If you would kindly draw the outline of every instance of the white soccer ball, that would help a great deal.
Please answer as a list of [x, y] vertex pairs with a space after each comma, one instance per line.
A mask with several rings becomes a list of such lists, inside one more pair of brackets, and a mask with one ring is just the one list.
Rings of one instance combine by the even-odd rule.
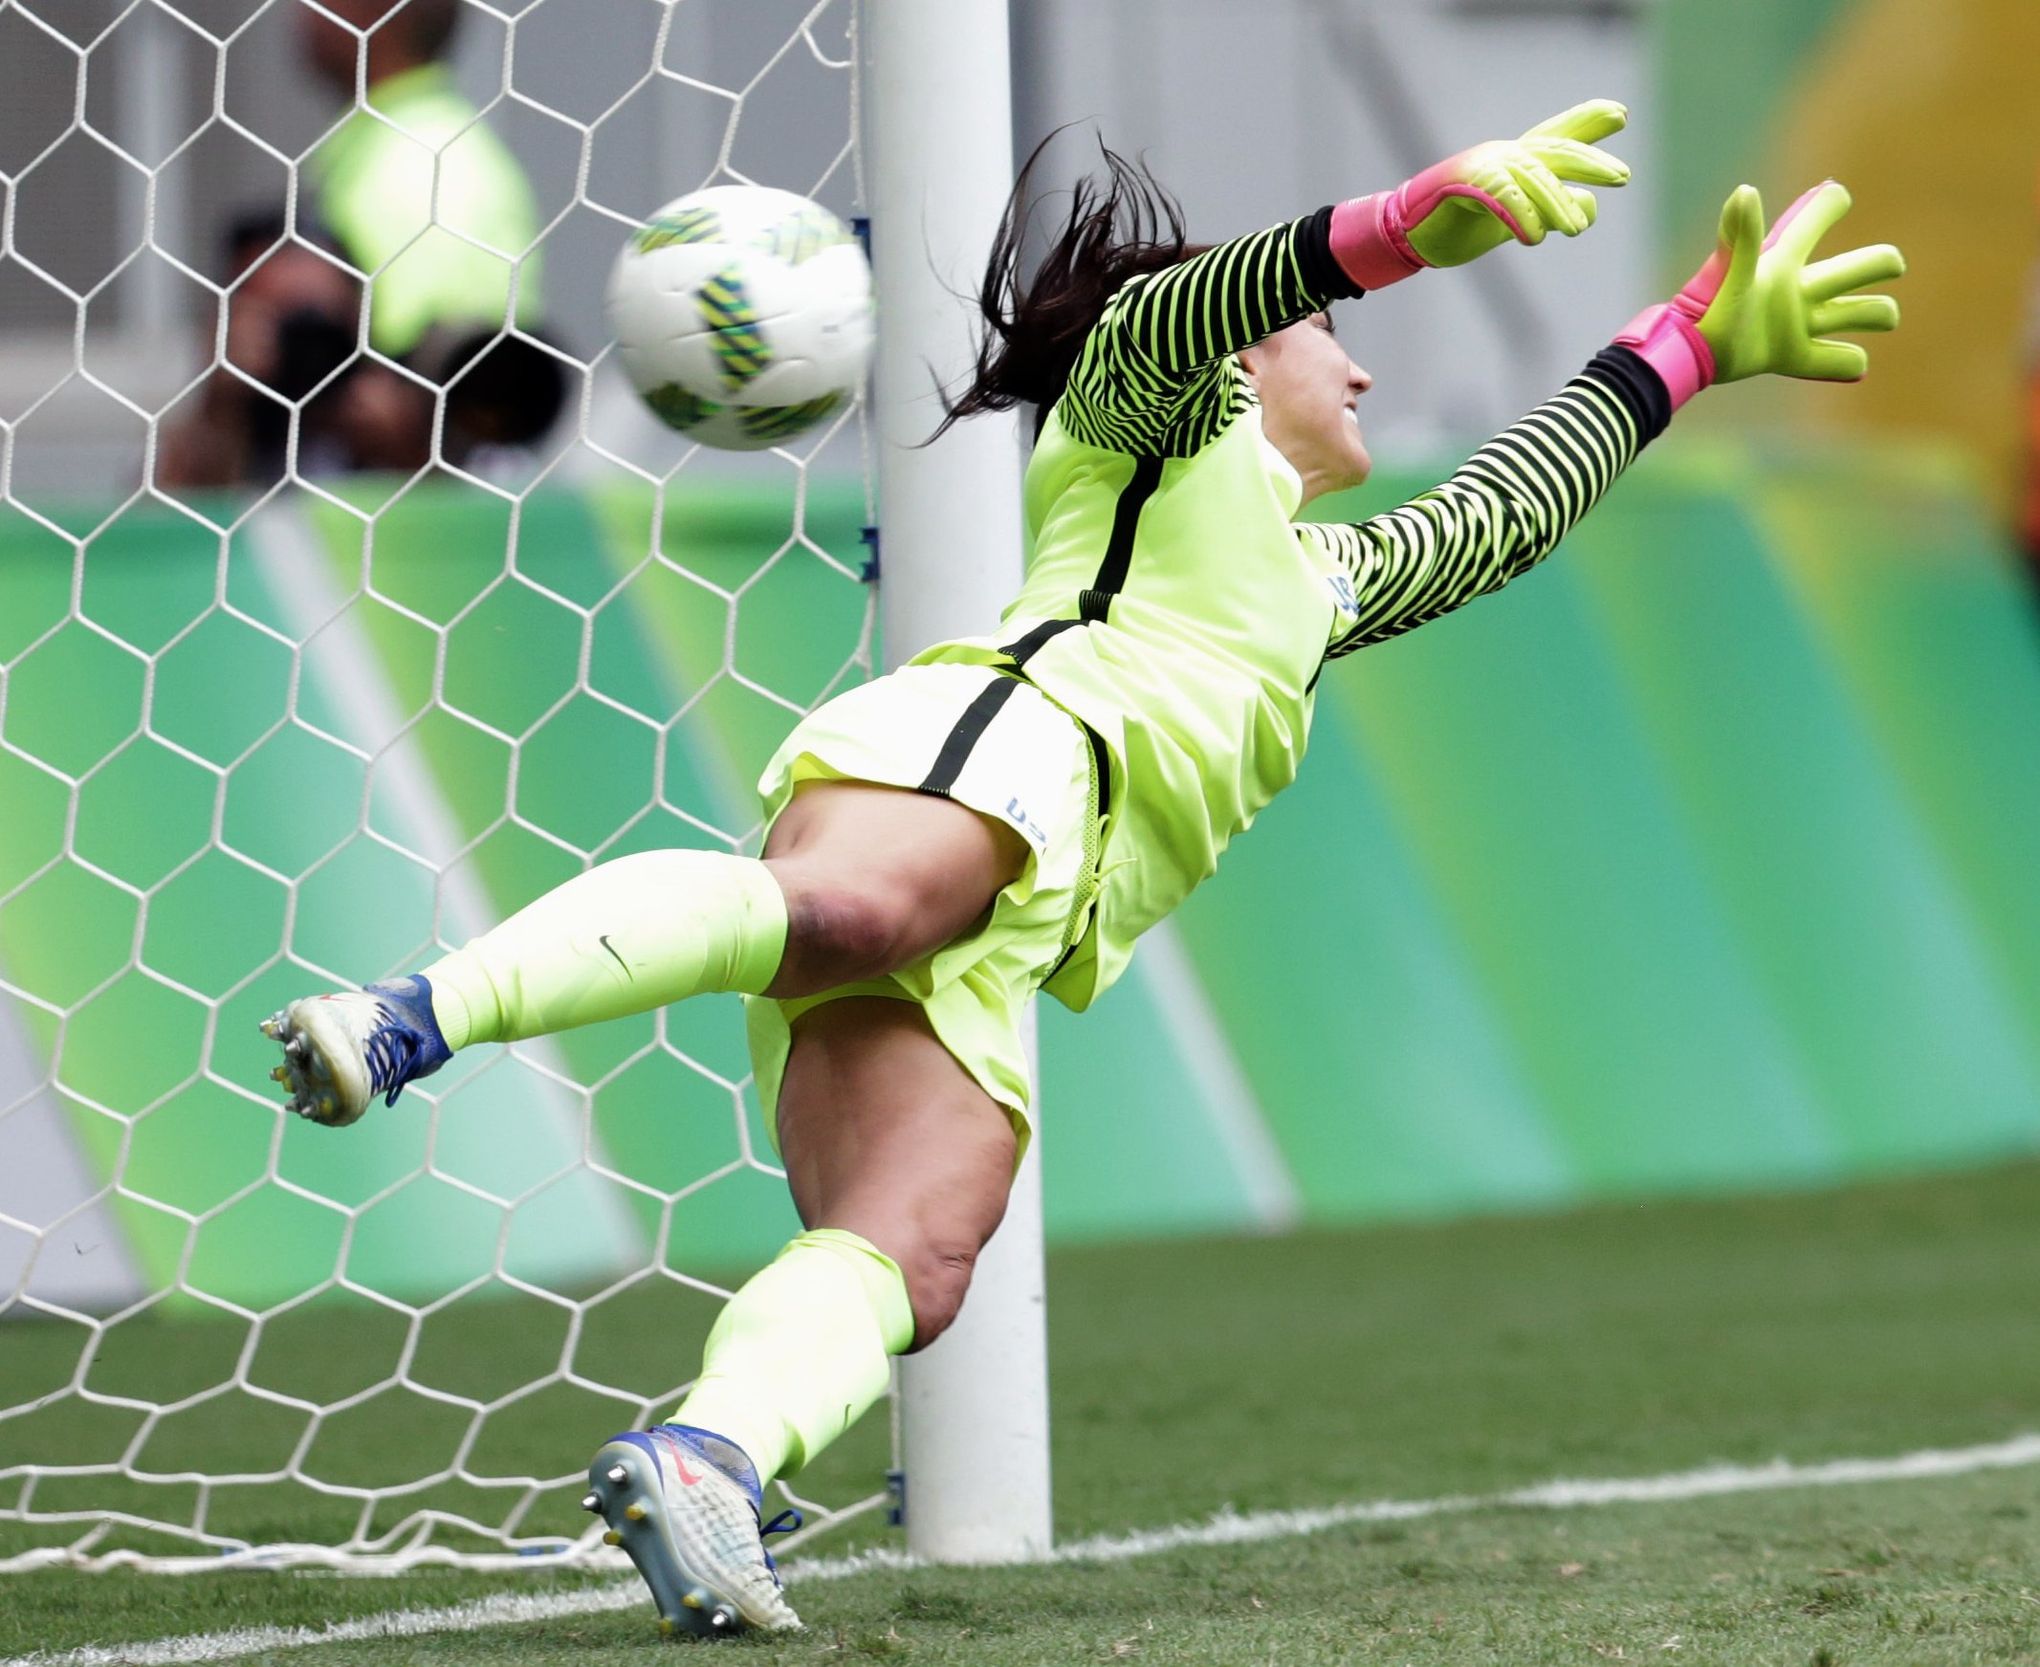
[[708, 188], [674, 199], [626, 242], [613, 269], [607, 292], [607, 315], [626, 374], [654, 412], [670, 426], [706, 444], [733, 450], [759, 450], [783, 443], [840, 410], [864, 380], [873, 332], [870, 266], [853, 232], [829, 211], [794, 192], [736, 184]]

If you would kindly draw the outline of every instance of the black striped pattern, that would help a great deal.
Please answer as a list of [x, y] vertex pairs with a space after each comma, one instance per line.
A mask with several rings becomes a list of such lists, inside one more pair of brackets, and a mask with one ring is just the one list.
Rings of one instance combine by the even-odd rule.
[[1268, 334], [1324, 308], [1334, 296], [1324, 285], [1329, 263], [1317, 246], [1326, 239], [1323, 213], [1223, 244], [1163, 271], [1130, 279], [1115, 295], [1087, 341], [1058, 407], [1065, 429], [1084, 444], [1139, 455], [1186, 458], [1202, 448], [1252, 403], [1252, 395], [1230, 356]]
[[1327, 657], [1339, 656], [1400, 634], [1507, 583], [1547, 555], [1636, 455], [1642, 440], [1640, 415], [1618, 382], [1596, 365], [1480, 449], [1448, 480], [1404, 506], [1354, 525], [1300, 524], [1297, 531], [1330, 551], [1350, 575], [1360, 608], [1357, 619], [1341, 619]]

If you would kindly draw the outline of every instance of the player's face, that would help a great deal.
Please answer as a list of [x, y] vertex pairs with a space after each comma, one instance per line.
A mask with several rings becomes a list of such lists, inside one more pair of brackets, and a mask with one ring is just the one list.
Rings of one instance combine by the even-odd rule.
[[1304, 501], [1363, 482], [1372, 468], [1357, 420], [1356, 399], [1371, 386], [1371, 377], [1349, 357], [1336, 338], [1328, 314], [1319, 313], [1274, 333], [1239, 355], [1240, 363], [1262, 402], [1264, 433], [1304, 479]]

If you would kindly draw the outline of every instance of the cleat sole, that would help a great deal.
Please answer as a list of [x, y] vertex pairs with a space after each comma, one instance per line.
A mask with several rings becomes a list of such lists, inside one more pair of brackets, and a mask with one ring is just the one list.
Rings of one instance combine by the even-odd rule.
[[260, 1022], [260, 1032], [283, 1048], [283, 1061], [269, 1072], [271, 1079], [289, 1091], [286, 1108], [302, 1118], [328, 1126], [343, 1126], [356, 1120], [366, 1109], [366, 1100], [358, 1111], [349, 1112], [335, 1079], [334, 1066], [315, 1036], [293, 1016], [297, 1009], [308, 1005], [299, 1001]]
[[[667, 1525], [660, 1501], [662, 1485], [654, 1462], [634, 1449], [604, 1448], [590, 1472], [592, 1507], [608, 1525], [602, 1537], [604, 1545], [623, 1548], [645, 1583], [661, 1616], [659, 1627], [663, 1636], [728, 1637], [753, 1629], [772, 1630], [775, 1622], [751, 1622], [732, 1598], [717, 1590], [689, 1566]], [[603, 1464], [614, 1454], [624, 1462]]]

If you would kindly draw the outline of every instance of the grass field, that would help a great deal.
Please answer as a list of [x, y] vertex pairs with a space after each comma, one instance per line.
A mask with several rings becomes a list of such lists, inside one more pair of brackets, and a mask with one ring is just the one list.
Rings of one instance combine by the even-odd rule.
[[[1342, 1502], [1488, 1496], [1556, 1477], [1650, 1477], [1706, 1465], [1872, 1458], [1990, 1443], [2040, 1428], [2040, 1165], [1817, 1195], [1600, 1208], [1562, 1216], [1062, 1252], [1050, 1268], [1058, 1531], [1065, 1539]], [[887, 1569], [790, 1583], [808, 1632], [723, 1646], [744, 1661], [1331, 1663], [1961, 1663], [2040, 1660], [2040, 1515], [2035, 1468], [1566, 1509], [1481, 1504], [1246, 1544], [1190, 1546], [1129, 1558], [993, 1571]], [[0, 1582], [0, 1667], [7, 1659], [259, 1626], [314, 1626], [509, 1592], [548, 1596], [613, 1588], [612, 1576], [424, 1574], [388, 1581], [250, 1573], [184, 1578], [40, 1573]], [[290, 1655], [310, 1667], [349, 1663], [631, 1660], [664, 1646], [636, 1605], [510, 1625], [321, 1644]], [[868, 1490], [882, 1465], [881, 1432], [869, 1431], [817, 1466], [823, 1496]], [[297, 1375], [343, 1372], [364, 1343], [341, 1314], [295, 1340]], [[26, 1326], [0, 1333], [0, 1383], [14, 1390], [53, 1370], [54, 1336]], [[810, 1560], [897, 1540], [875, 1520], [809, 1547]], [[515, 1344], [517, 1315], [501, 1308], [468, 1339], [477, 1359]], [[392, 1465], [418, 1437], [403, 1425], [358, 1430], [354, 1439]], [[152, 1353], [167, 1372], [205, 1339], [165, 1325]], [[587, 1446], [586, 1409], [563, 1409], [550, 1440]], [[557, 1527], [579, 1527], [563, 1495]]]

